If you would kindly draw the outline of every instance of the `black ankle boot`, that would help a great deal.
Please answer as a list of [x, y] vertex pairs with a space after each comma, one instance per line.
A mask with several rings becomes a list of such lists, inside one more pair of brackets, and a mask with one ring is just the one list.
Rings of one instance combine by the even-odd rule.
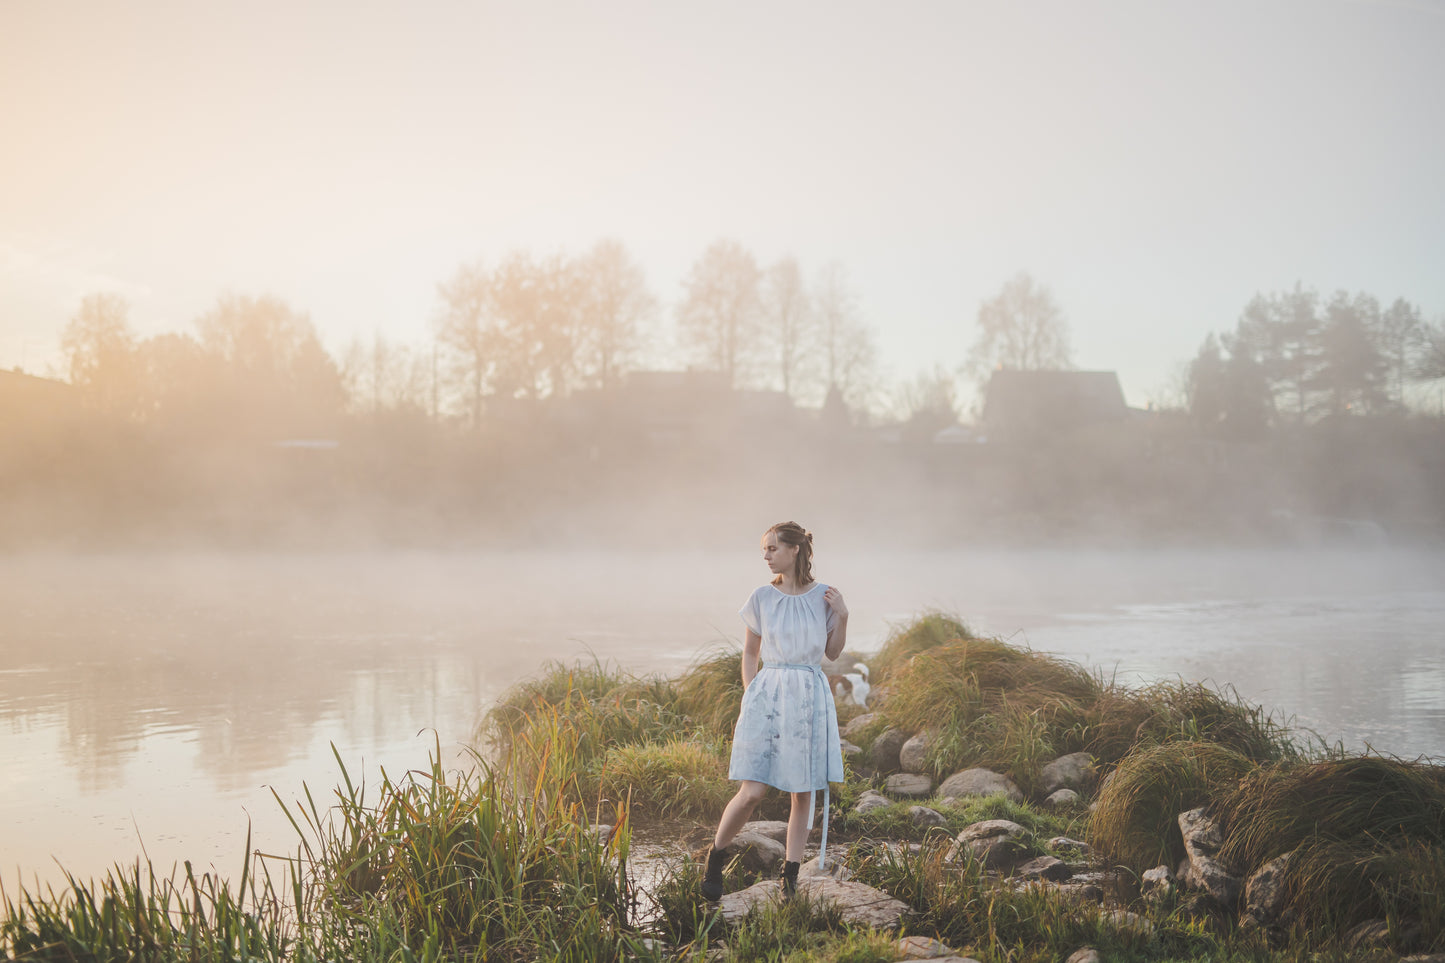
[[720, 899], [724, 892], [722, 874], [726, 859], [725, 852], [714, 847], [709, 852], [706, 871], [701, 884], [701, 892], [704, 898], [710, 902], [714, 902]]
[[800, 864], [794, 861], [786, 861], [781, 874], [782, 889], [785, 896], [791, 897], [796, 893], [798, 876]]

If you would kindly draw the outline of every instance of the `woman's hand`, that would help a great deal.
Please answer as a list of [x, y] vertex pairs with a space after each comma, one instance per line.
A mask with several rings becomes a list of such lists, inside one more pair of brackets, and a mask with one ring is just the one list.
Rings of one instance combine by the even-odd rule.
[[825, 590], [824, 598], [839, 619], [845, 619], [848, 615], [848, 609], [839, 590], [836, 587], [830, 586]]

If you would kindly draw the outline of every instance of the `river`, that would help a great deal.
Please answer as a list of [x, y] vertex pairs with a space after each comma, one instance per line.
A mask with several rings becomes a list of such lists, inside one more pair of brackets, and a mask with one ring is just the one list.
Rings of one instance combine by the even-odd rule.
[[[766, 573], [755, 548], [743, 544], [736, 552], [410, 553], [329, 555], [207, 554], [24, 555], [0, 558], [0, 871], [7, 888], [64, 880], [61, 867], [84, 878], [145, 853], [163, 870], [184, 859], [234, 876], [240, 870], [248, 826], [256, 849], [293, 851], [296, 839], [272, 793], [292, 802], [307, 785], [323, 799], [340, 778], [332, 746], [355, 777], [423, 765], [436, 744], [455, 762], [494, 697], [550, 660], [602, 659], [638, 672], [676, 673], [713, 645], [741, 638], [736, 608]], [[1445, 553], [1414, 551], [912, 551], [884, 548], [818, 559], [818, 575], [841, 589], [851, 609], [850, 648], [863, 653], [880, 645], [892, 626], [930, 608], [953, 612], [977, 629], [1078, 661], [1130, 682], [1176, 677], [1225, 684], [1332, 743], [1401, 755], [1445, 757]]]

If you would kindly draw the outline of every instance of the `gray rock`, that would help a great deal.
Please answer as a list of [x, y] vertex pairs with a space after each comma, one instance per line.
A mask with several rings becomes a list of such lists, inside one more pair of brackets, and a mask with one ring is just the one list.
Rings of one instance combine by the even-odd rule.
[[741, 827], [740, 832], [746, 833], [750, 832], [765, 836], [781, 843], [786, 843], [788, 823], [784, 821], [774, 820], [758, 820], [747, 822]]
[[1066, 788], [1080, 791], [1088, 788], [1094, 777], [1094, 761], [1092, 756], [1085, 752], [1077, 752], [1057, 758], [1043, 767], [1040, 773], [1040, 787], [1045, 794], [1051, 794], [1060, 789]]
[[818, 876], [829, 876], [836, 879], [849, 880], [853, 878], [853, 874], [844, 863], [847, 855], [846, 848], [829, 846], [829, 857], [826, 870], [820, 869], [817, 856], [802, 863], [799, 870], [799, 877]]
[[902, 745], [899, 755], [899, 766], [905, 773], [924, 773], [928, 771], [928, 752], [934, 736], [927, 729], [914, 735]]
[[946, 858], [950, 860], [961, 860], [971, 858], [980, 862], [986, 869], [1002, 870], [1020, 862], [1024, 855], [1022, 838], [1026, 832], [1022, 826], [1009, 820], [987, 820], [967, 826], [958, 835]]
[[865, 713], [854, 718], [844, 725], [840, 731], [841, 736], [848, 738], [860, 736], [878, 718], [876, 713]]
[[1091, 847], [1085, 842], [1064, 836], [1057, 836], [1048, 840], [1047, 845], [1051, 850], [1069, 850], [1077, 852], [1080, 856], [1089, 856], [1092, 852]]
[[1223, 842], [1222, 833], [1217, 823], [1201, 808], [1179, 814], [1178, 821], [1184, 842], [1189, 867], [1181, 877], [1186, 886], [1206, 893], [1223, 907], [1232, 908], [1238, 901], [1242, 888], [1242, 881], [1215, 857]]
[[915, 805], [909, 808], [908, 812], [913, 825], [920, 828], [929, 828], [934, 827], [945, 828], [948, 820], [940, 813], [928, 807]]
[[1347, 933], [1342, 941], [1347, 948], [1352, 950], [1374, 948], [1382, 948], [1388, 945], [1389, 933], [1388, 924], [1383, 920], [1376, 919], [1366, 921], [1353, 928]]
[[1285, 877], [1291, 854], [1287, 853], [1266, 863], [1250, 876], [1245, 887], [1245, 904], [1240, 923], [1246, 928], [1268, 927], [1278, 922], [1284, 909], [1286, 894]]
[[899, 771], [899, 753], [910, 735], [894, 728], [888, 728], [874, 740], [869, 752], [869, 761], [880, 773], [889, 773]]
[[[874, 888], [858, 882], [834, 879], [830, 876], [805, 876], [799, 875], [798, 894], [806, 896], [816, 906], [835, 908], [844, 921], [857, 925], [885, 929], [894, 928], [910, 910], [907, 905]], [[779, 902], [782, 898], [781, 883], [775, 879], [766, 879], [745, 889], [724, 895], [719, 903], [719, 912], [728, 924], [735, 924], [760, 905]]]
[[730, 860], [735, 854], [740, 856], [743, 865], [753, 871], [768, 874], [776, 872], [785, 860], [785, 848], [783, 844], [767, 836], [751, 832], [740, 832], [725, 849]]
[[1152, 869], [1145, 871], [1141, 878], [1140, 884], [1141, 894], [1150, 899], [1161, 899], [1175, 888], [1175, 876], [1166, 865], [1160, 865]]
[[1076, 951], [1068, 957], [1065, 963], [1102, 963], [1102, 960], [1097, 950], [1088, 947], [1084, 947]]
[[955, 951], [939, 940], [924, 936], [910, 936], [899, 940], [897, 946], [905, 959], [933, 959], [955, 955]]
[[613, 830], [613, 826], [608, 824], [593, 824], [591, 829], [599, 844], [606, 845], [611, 838]]
[[959, 797], [982, 797], [1001, 794], [1015, 802], [1023, 802], [1023, 795], [1014, 783], [1001, 774], [982, 768], [973, 768], [956, 773], [948, 777], [939, 787], [937, 795]]
[[891, 800], [876, 791], [869, 790], [861, 794], [854, 808], [855, 813], [865, 813], [869, 811], [891, 805]]
[[1155, 926], [1151, 921], [1137, 914], [1121, 909], [1107, 909], [1100, 913], [1101, 920], [1107, 920], [1119, 928], [1132, 930], [1146, 935], [1154, 933]]
[[1054, 857], [1045, 855], [1034, 858], [1017, 867], [1014, 871], [1014, 875], [1025, 878], [1038, 878], [1054, 882], [1060, 882], [1066, 880], [1072, 876], [1072, 871], [1066, 863]]
[[904, 798], [926, 798], [932, 793], [933, 783], [931, 778], [925, 775], [905, 772], [892, 775], [887, 778], [886, 789], [889, 795]]
[[1068, 788], [1061, 788], [1048, 795], [1043, 802], [1052, 808], [1069, 808], [1079, 805], [1081, 798], [1077, 792]]
[[861, 756], [862, 750], [860, 747], [845, 739], [840, 739], [840, 745], [841, 753], [845, 759], [850, 759], [856, 757]]

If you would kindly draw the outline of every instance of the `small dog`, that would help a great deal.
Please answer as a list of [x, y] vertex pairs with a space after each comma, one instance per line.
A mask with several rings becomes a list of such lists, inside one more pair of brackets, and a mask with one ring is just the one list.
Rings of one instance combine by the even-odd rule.
[[869, 670], [866, 664], [856, 663], [850, 672], [842, 674], [829, 674], [828, 680], [836, 701], [839, 705], [849, 705], [866, 706], [871, 688], [868, 681]]

